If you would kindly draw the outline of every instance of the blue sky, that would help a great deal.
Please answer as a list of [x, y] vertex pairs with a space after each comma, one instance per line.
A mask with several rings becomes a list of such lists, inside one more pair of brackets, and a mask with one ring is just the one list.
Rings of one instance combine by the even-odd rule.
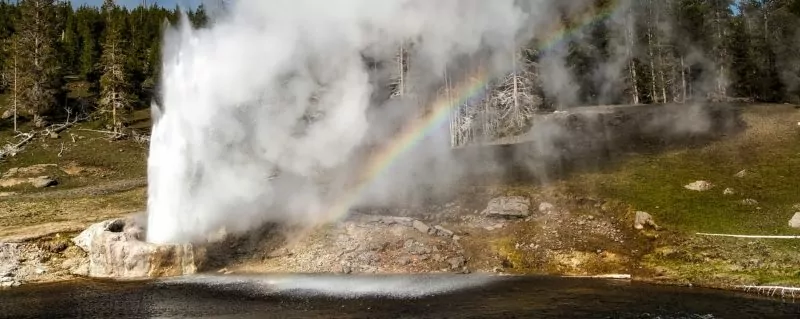
[[[201, 0], [147, 0], [147, 4], [155, 3], [161, 6], [169, 8], [174, 8], [176, 4], [180, 4], [181, 7], [185, 7], [190, 6], [193, 8], [198, 5], [203, 1]], [[83, 4], [87, 4], [96, 6], [100, 6], [103, 2], [103, 0], [71, 0], [72, 4], [77, 7]], [[142, 0], [117, 0], [117, 3], [129, 7], [133, 7], [142, 4]]]

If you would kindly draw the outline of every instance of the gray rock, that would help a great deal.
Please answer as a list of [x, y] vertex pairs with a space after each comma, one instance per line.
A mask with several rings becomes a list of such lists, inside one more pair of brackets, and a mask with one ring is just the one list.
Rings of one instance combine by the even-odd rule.
[[553, 211], [555, 208], [556, 207], [552, 204], [547, 202], [541, 202], [539, 206], [539, 212], [545, 213]]
[[413, 219], [408, 217], [402, 217], [382, 216], [376, 216], [372, 217], [374, 222], [382, 223], [388, 225], [399, 225], [403, 226], [412, 227]]
[[423, 233], [427, 234], [430, 230], [431, 229], [429, 226], [422, 222], [418, 220], [415, 220], [412, 222], [412, 226], [417, 230]]
[[352, 273], [352, 268], [348, 265], [346, 263], [342, 263], [341, 266], [341, 272], [345, 274], [349, 274]]
[[434, 227], [438, 236], [447, 238], [451, 238], [454, 236], [454, 232], [451, 231], [439, 225], [438, 225]]
[[794, 215], [789, 221], [789, 225], [790, 227], [800, 229], [800, 212], [798, 212], [794, 214]]
[[54, 186], [55, 186], [59, 183], [56, 180], [50, 177], [44, 176], [39, 176], [41, 177], [34, 178], [30, 180], [31, 185], [36, 188], [44, 188]]
[[402, 266], [405, 266], [410, 264], [411, 262], [411, 257], [406, 255], [402, 255], [404, 256], [400, 256], [396, 261], [396, 263]]
[[723, 195], [734, 195], [735, 193], [734, 189], [732, 188], [727, 188], [723, 191]]
[[498, 197], [493, 199], [488, 203], [487, 207], [483, 212], [484, 215], [500, 218], [524, 218], [530, 216], [530, 199], [525, 197], [517, 196], [507, 196], [505, 197]]
[[49, 134], [49, 138], [53, 139], [57, 139], [60, 138], [59, 134], [54, 132], [52, 132]]
[[432, 250], [424, 246], [424, 244], [417, 242], [413, 240], [409, 239], [404, 243], [404, 247], [408, 252], [409, 253], [413, 255], [421, 255], [430, 254]]
[[698, 191], [702, 192], [703, 191], [707, 191], [713, 188], [715, 186], [714, 185], [706, 181], [697, 181], [695, 182], [694, 182], [684, 186], [686, 189], [694, 191]]
[[12, 118], [14, 114], [13, 110], [9, 109], [9, 110], [4, 111], [0, 117], [0, 119], [6, 120], [7, 119]]
[[389, 244], [386, 242], [370, 242], [368, 245], [369, 250], [371, 251], [380, 252], [384, 251]]
[[743, 170], [733, 175], [738, 178], [743, 178], [747, 176], [748, 175], [748, 171], [747, 170]]
[[85, 272], [87, 276], [103, 278], [149, 278], [185, 275], [195, 273], [198, 265], [203, 260], [204, 250], [196, 249], [190, 244], [182, 245], [156, 245], [138, 240], [144, 236], [137, 234], [132, 230], [141, 229], [132, 218], [105, 221], [92, 225], [72, 240], [74, 243], [88, 254], [88, 262], [85, 269], [74, 269], [75, 274]]
[[640, 230], [644, 229], [647, 226], [653, 227], [654, 229], [658, 229], [659, 227], [654, 221], [653, 217], [647, 212], [637, 211], [635, 216], [634, 227], [635, 229]]
[[742, 204], [745, 205], [754, 206], [759, 204], [757, 200], [748, 198], [741, 201]]
[[462, 267], [466, 264], [466, 260], [463, 256], [459, 256], [457, 257], [449, 258], [447, 261], [450, 266], [452, 270], [458, 269]]

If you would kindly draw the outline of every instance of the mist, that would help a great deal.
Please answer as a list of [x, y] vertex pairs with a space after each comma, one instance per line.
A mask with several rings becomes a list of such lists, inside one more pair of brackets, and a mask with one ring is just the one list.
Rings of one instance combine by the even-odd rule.
[[[576, 106], [618, 104], [671, 103], [690, 104], [687, 112], [649, 120], [640, 126], [647, 132], [700, 133], [711, 129], [702, 104], [728, 95], [734, 75], [721, 37], [702, 39], [686, 33], [688, 20], [679, 14], [669, 15], [666, 4], [622, 0], [598, 8], [596, 1], [516, 0], [386, 0], [379, 5], [363, 0], [327, 2], [311, 0], [239, 1], [214, 9], [210, 26], [194, 30], [186, 19], [165, 33], [160, 100], [152, 109], [154, 121], [148, 164], [148, 241], [157, 243], [204, 242], [214, 234], [243, 233], [267, 222], [314, 226], [342, 217], [329, 211], [344, 198], [353, 195], [377, 151], [391, 146], [400, 130], [430, 111], [437, 98], [459, 93], [459, 84], [481, 72], [485, 73], [485, 91], [451, 98], [467, 101], [453, 106], [450, 122], [432, 125], [421, 140], [391, 161], [357, 196], [353, 206], [415, 205], [451, 193], [467, 176], [505, 173], [508, 162], [481, 148], [454, 149], [517, 136], [529, 143], [509, 156], [546, 182], [551, 174], [545, 162], [558, 159], [576, 135], [540, 115], [541, 111], [567, 111]], [[788, 68], [781, 75], [788, 92], [797, 89], [795, 72]]]
[[[210, 233], [240, 233], [265, 222], [320, 223], [333, 197], [333, 187], [320, 181], [323, 174], [340, 186], [347, 184], [347, 176], [336, 172], [354, 172], [347, 165], [361, 145], [382, 142], [366, 134], [399, 126], [423, 104], [420, 100], [435, 89], [446, 67], [457, 58], [508, 51], [532, 17], [513, 1], [450, 0], [446, 1], [386, 1], [378, 5], [366, 0], [352, 0], [332, 2], [286, 0], [282, 1], [235, 1], [206, 29], [193, 30], [186, 21], [165, 35], [164, 63], [161, 104], [154, 107], [154, 124], [148, 162], [148, 241], [156, 243], [203, 241]], [[392, 61], [397, 48], [410, 39], [415, 42], [413, 60], [418, 67], [408, 72], [410, 77], [423, 79], [407, 90], [421, 98], [396, 101], [382, 107], [374, 105], [374, 95], [379, 93], [374, 74], [364, 62], [365, 55], [376, 61]], [[502, 74], [508, 66], [495, 65], [492, 74]], [[422, 148], [430, 150], [438, 148], [434, 144]], [[379, 113], [368, 116], [372, 107]], [[372, 191], [380, 195], [390, 190]]]

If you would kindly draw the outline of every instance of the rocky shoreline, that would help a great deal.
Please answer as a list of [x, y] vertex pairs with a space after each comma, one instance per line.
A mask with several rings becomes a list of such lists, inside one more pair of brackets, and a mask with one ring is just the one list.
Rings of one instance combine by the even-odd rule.
[[311, 229], [270, 225], [244, 236], [225, 236], [222, 240], [202, 246], [183, 245], [158, 246], [142, 242], [142, 214], [96, 223], [72, 238], [67, 234], [59, 234], [19, 243], [0, 244], [0, 286], [11, 287], [27, 284], [69, 280], [81, 277], [123, 279], [143, 279], [207, 273], [225, 274], [238, 273], [336, 273], [340, 274], [485, 273], [516, 275], [536, 274], [544, 275], [621, 278], [636, 281], [678, 284], [641, 270], [635, 261], [644, 253], [645, 247], [657, 232], [651, 216], [638, 212], [621, 219], [616, 216], [618, 208], [612, 203], [580, 198], [581, 205], [567, 209], [544, 199], [522, 196], [496, 196], [488, 199], [482, 210], [472, 209], [466, 202], [453, 202], [434, 207], [438, 214], [422, 214], [412, 209], [357, 212], [344, 221]]

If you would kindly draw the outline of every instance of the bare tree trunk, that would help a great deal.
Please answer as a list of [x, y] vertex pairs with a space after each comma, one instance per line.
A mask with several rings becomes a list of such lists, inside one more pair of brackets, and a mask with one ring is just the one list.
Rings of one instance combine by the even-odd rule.
[[627, 54], [629, 61], [629, 70], [631, 75], [632, 93], [632, 100], [633, 104], [639, 104], [639, 99], [638, 80], [637, 73], [634, 60], [632, 47], [635, 45], [635, 41], [633, 37], [633, 26], [630, 21], [632, 13], [629, 7], [628, 14], [626, 21], [626, 30]]
[[[112, 118], [113, 132], [118, 134], [117, 115], [116, 110], [118, 106], [117, 103], [117, 96], [118, 92], [114, 89], [111, 93], [112, 99], [113, 99], [111, 104], [112, 110]], [[117, 66], [115, 58], [115, 53], [116, 43], [112, 43], [111, 54], [112, 64], [112, 68], [116, 68]], [[117, 74], [112, 74], [115, 76]]]
[[[664, 49], [662, 43], [662, 37], [659, 33], [656, 39], [656, 47], [658, 58], [659, 78], [660, 82], [661, 96], [661, 101], [666, 104], [668, 100], [667, 98], [666, 89], [667, 84], [665, 80], [665, 72], [664, 53]], [[661, 11], [658, 6], [655, 11], [655, 23], [660, 23], [661, 15]]]
[[14, 39], [14, 71], [13, 104], [13, 118], [14, 132], [18, 132], [18, 74], [17, 59], [19, 54], [17, 51], [17, 46], [16, 39]]
[[724, 63], [725, 55], [725, 49], [723, 43], [723, 38], [721, 21], [720, 12], [719, 8], [715, 8], [715, 19], [717, 30], [717, 44], [719, 52], [718, 53], [719, 73], [717, 77], [717, 88], [719, 97], [722, 98], [726, 97], [727, 95], [724, 83], [725, 74], [726, 72]]
[[516, 44], [514, 44], [512, 54], [513, 76], [513, 88], [514, 110], [514, 122], [518, 121], [520, 117], [519, 110], [518, 88], [517, 67], [517, 57]]
[[682, 99], [681, 103], [685, 103], [687, 99], [687, 91], [686, 72], [685, 63], [683, 55], [681, 55], [680, 59], [681, 71], [682, 91]]
[[404, 43], [401, 43], [400, 49], [399, 62], [398, 64], [399, 68], [400, 83], [399, 84], [399, 94], [401, 97], [404, 95], [405, 87], [405, 81], [404, 76], [405, 68], [404, 63], [405, 65], [405, 58]]
[[662, 102], [666, 103], [667, 101], [666, 85], [664, 73], [664, 67], [663, 58], [659, 52], [659, 61], [660, 66], [659, 73], [661, 89], [662, 98]]
[[[652, 102], [657, 104], [659, 102], [658, 99], [656, 85], [656, 72], [654, 60], [653, 45], [653, 32], [651, 23], [648, 23], [648, 49], [649, 61], [651, 73], [651, 92], [650, 94], [653, 100]], [[652, 17], [652, 0], [649, 3], [649, 16]]]
[[489, 111], [490, 107], [490, 97], [491, 97], [489, 84], [486, 82], [484, 89], [484, 99], [483, 122], [483, 142], [489, 142], [493, 136], [490, 133], [490, 123], [492, 119], [490, 117], [491, 115]]
[[[458, 108], [454, 108], [449, 111], [450, 121], [450, 129], [451, 147], [458, 147], [457, 138], [457, 126], [455, 122], [456, 121]], [[450, 90], [449, 77], [447, 70], [447, 66], [445, 66], [444, 73], [445, 96], [448, 106], [452, 106], [452, 102], [450, 94]]]

